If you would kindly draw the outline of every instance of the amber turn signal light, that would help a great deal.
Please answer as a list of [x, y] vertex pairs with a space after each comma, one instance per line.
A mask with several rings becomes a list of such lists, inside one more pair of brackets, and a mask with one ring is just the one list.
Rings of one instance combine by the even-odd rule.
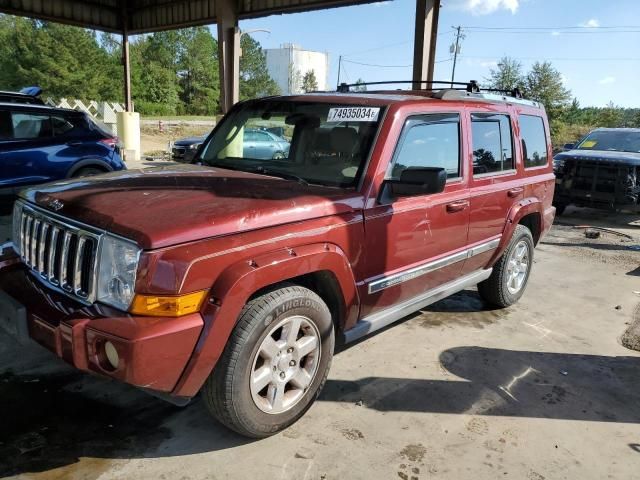
[[202, 304], [207, 294], [206, 290], [178, 296], [135, 295], [130, 309], [130, 313], [139, 315], [177, 317], [193, 313], [199, 311]]

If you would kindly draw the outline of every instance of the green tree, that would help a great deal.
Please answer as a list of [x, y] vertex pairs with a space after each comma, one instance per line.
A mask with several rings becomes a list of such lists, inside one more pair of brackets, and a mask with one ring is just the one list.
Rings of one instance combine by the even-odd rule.
[[194, 27], [179, 31], [181, 45], [179, 53], [178, 72], [180, 88], [180, 98], [182, 102], [184, 113], [199, 115], [214, 115], [219, 109], [219, 79], [217, 49], [217, 42], [207, 27]]
[[259, 43], [249, 35], [242, 35], [241, 40], [241, 47], [242, 55], [240, 59], [240, 99], [246, 99], [281, 94], [280, 89], [276, 83], [270, 76], [267, 69], [266, 55]]
[[354, 91], [359, 92], [363, 92], [367, 91], [367, 86], [366, 86], [364, 81], [362, 78], [358, 78], [355, 83], [355, 85], [353, 88]]
[[85, 100], [122, 100], [122, 76], [117, 74], [120, 69], [106, 50], [102, 48], [95, 33], [81, 28], [3, 15], [0, 19], [0, 55], [4, 62], [0, 78], [3, 88], [17, 89], [29, 85], [40, 85], [47, 96], [77, 98]]
[[522, 71], [522, 64], [515, 59], [505, 56], [500, 59], [496, 69], [490, 69], [490, 75], [485, 80], [489, 87], [502, 90], [512, 90], [516, 88], [523, 90], [525, 82], [525, 78]]
[[307, 93], [319, 90], [318, 89], [318, 84], [314, 70], [308, 70], [304, 75], [302, 81], [302, 87], [303, 91]]
[[568, 105], [571, 99], [571, 92], [567, 89], [564, 86], [560, 72], [555, 69], [550, 62], [535, 62], [526, 76], [524, 86], [525, 96], [530, 99], [541, 102], [545, 106], [548, 115], [551, 120], [559, 120], [564, 110]]
[[600, 110], [597, 117], [597, 122], [598, 126], [605, 127], [614, 128], [623, 126], [623, 116], [622, 109], [616, 106], [613, 102], [609, 102], [606, 107]]

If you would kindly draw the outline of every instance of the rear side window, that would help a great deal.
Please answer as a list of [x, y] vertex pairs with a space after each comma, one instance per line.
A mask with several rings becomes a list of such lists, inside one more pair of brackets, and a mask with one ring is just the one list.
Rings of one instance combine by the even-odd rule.
[[61, 116], [52, 116], [51, 118], [53, 130], [53, 134], [56, 136], [63, 135], [68, 132], [74, 129], [74, 124], [67, 119]]
[[403, 170], [409, 168], [434, 167], [446, 169], [448, 178], [456, 178], [461, 176], [460, 167], [460, 157], [459, 114], [438, 114], [411, 117], [407, 120], [391, 170], [390, 177], [398, 179]]
[[519, 119], [520, 125], [522, 148], [525, 168], [529, 168], [547, 165], [548, 160], [546, 136], [542, 117], [527, 115], [520, 115]]
[[11, 115], [9, 111], [0, 111], [0, 140], [7, 140], [12, 138], [12, 128]]
[[492, 114], [472, 114], [473, 171], [474, 175], [497, 174], [514, 169], [514, 163], [512, 143], [512, 136], [510, 120], [508, 115]]
[[12, 117], [13, 135], [14, 139], [34, 139], [51, 137], [52, 133], [50, 117], [47, 115], [33, 114], [18, 112], [12, 112], [11, 117]]

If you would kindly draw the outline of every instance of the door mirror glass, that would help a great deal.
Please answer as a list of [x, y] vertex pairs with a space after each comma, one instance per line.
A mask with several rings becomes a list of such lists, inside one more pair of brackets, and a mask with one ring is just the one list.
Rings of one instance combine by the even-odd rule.
[[384, 182], [382, 191], [381, 200], [382, 203], [388, 203], [393, 199], [398, 197], [424, 195], [439, 193], [444, 191], [447, 179], [447, 172], [445, 168], [429, 167], [422, 167], [420, 168], [408, 168], [402, 171], [399, 179], [389, 179]]

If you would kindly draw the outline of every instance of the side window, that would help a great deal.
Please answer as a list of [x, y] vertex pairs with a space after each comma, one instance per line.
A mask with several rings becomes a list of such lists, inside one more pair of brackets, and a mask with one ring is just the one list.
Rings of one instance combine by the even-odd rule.
[[11, 115], [9, 111], [4, 111], [0, 110], [0, 140], [8, 140], [12, 138], [12, 130]]
[[272, 140], [269, 134], [265, 132], [256, 132], [257, 140], [261, 142], [268, 142], [272, 141]]
[[492, 114], [471, 114], [472, 124], [473, 174], [478, 175], [496, 173], [515, 169], [512, 147], [512, 134], [509, 116]]
[[51, 118], [53, 131], [53, 135], [56, 136], [64, 135], [66, 133], [74, 129], [74, 125], [69, 120], [63, 117], [59, 116], [52, 116]]
[[529, 115], [520, 115], [519, 119], [520, 125], [522, 148], [525, 168], [529, 168], [547, 165], [548, 161], [546, 136], [544, 127], [543, 118]]
[[15, 139], [33, 139], [50, 137], [52, 134], [50, 117], [48, 115], [32, 114], [20, 112], [12, 112], [12, 117], [13, 135]]
[[258, 141], [258, 138], [256, 132], [252, 130], [245, 130], [244, 133], [243, 140], [246, 142], [253, 142]]
[[425, 167], [437, 167], [446, 169], [448, 178], [456, 178], [461, 176], [460, 163], [460, 122], [458, 114], [418, 115], [417, 116], [409, 118], [405, 124], [401, 138], [388, 177], [398, 179], [403, 171], [408, 168]]

